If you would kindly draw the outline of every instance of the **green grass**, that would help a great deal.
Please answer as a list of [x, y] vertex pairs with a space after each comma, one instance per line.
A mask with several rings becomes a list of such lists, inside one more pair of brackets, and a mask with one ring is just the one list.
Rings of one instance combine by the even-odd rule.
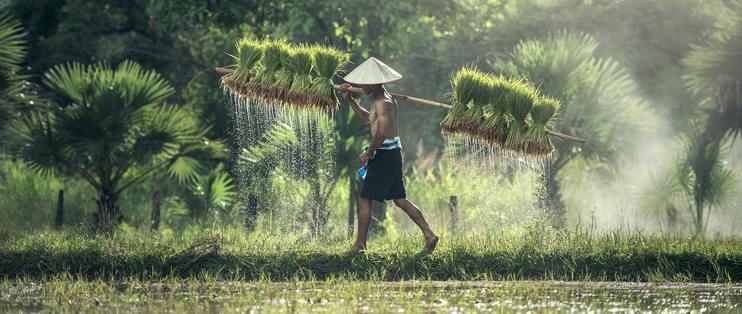
[[248, 234], [238, 229], [224, 228], [191, 236], [159, 235], [133, 229], [117, 233], [113, 238], [86, 236], [72, 229], [65, 232], [43, 231], [32, 234], [7, 236], [0, 247], [0, 277], [13, 278], [23, 276], [38, 277], [67, 274], [89, 278], [120, 277], [159, 278], [170, 276], [187, 277], [206, 274], [216, 277], [249, 280], [263, 279], [276, 280], [342, 277], [361, 279], [394, 280], [420, 279], [447, 280], [518, 280], [522, 279], [551, 280], [742, 282], [742, 241], [738, 238], [697, 238], [645, 236], [639, 233], [594, 236], [581, 232], [551, 232], [533, 228], [524, 233], [512, 232], [466, 235], [442, 234], [442, 242], [433, 254], [421, 255], [422, 237], [378, 237], [370, 240], [370, 250], [362, 254], [346, 253], [351, 241], [340, 238], [315, 240], [287, 235], [274, 235], [259, 233]]

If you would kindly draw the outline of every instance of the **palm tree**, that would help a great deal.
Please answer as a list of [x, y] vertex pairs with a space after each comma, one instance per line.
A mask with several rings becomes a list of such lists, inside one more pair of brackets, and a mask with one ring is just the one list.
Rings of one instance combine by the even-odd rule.
[[729, 133], [733, 136], [742, 135], [742, 70], [742, 16], [742, 0], [726, 1], [724, 6], [720, 7], [720, 19], [717, 26], [717, 31], [711, 35], [705, 44], [693, 46], [691, 52], [683, 61], [685, 68], [684, 78], [688, 87], [701, 101], [701, 110], [706, 113], [707, 127], [716, 137], [722, 137]]
[[727, 137], [731, 137], [732, 141], [742, 134], [742, 74], [739, 70], [742, 66], [742, 14], [742, 1], [737, 0], [725, 2], [720, 11], [721, 18], [717, 26], [717, 30], [704, 45], [693, 46], [690, 53], [683, 61], [686, 73], [684, 76], [687, 86], [700, 101], [700, 118], [692, 133], [685, 142], [685, 153], [679, 164], [678, 179], [691, 209], [696, 235], [705, 232], [709, 213], [714, 206], [718, 207], [725, 201], [735, 183], [736, 173], [724, 167], [723, 160], [726, 150], [724, 143]]
[[26, 55], [25, 41], [23, 39], [23, 30], [19, 21], [2, 11], [0, 11], [0, 48], [0, 83], [0, 125], [4, 126], [13, 115], [15, 111], [16, 103], [16, 99], [21, 90], [24, 77], [17, 72], [22, 69], [21, 65]]
[[225, 153], [221, 143], [207, 140], [204, 135], [208, 128], [198, 125], [197, 120], [179, 106], [166, 104], [165, 100], [173, 93], [173, 88], [154, 71], [144, 69], [136, 63], [126, 60], [114, 69], [104, 63], [89, 66], [78, 63], [59, 65], [45, 73], [44, 84], [54, 95], [57, 106], [49, 111], [31, 113], [14, 122], [12, 129], [17, 142], [17, 154], [33, 168], [44, 173], [53, 173], [78, 177], [88, 183], [96, 192], [98, 208], [95, 218], [99, 230], [112, 231], [115, 224], [122, 217], [116, 202], [123, 191], [154, 174], [164, 171], [181, 183], [194, 179], [204, 159], [220, 157]]
[[[678, 177], [676, 168], [668, 167], [650, 173], [649, 181], [647, 186], [641, 189], [639, 197], [639, 203], [648, 216], [653, 216], [660, 221], [665, 221], [665, 230], [673, 232], [678, 231], [680, 226], [684, 221], [678, 210], [678, 205], [682, 201], [683, 196]], [[660, 224], [661, 229], [663, 224]]]
[[708, 134], [710, 130], [696, 127], [690, 136], [684, 140], [685, 149], [679, 161], [677, 173], [679, 185], [689, 204], [695, 233], [700, 234], [705, 232], [709, 216], [712, 208], [722, 205], [733, 189], [735, 184], [735, 172], [725, 167], [723, 162], [727, 151], [722, 138], [715, 137]]
[[[725, 166], [724, 161], [728, 147], [722, 138], [714, 137], [708, 132], [714, 132], [695, 124], [689, 135], [681, 135], [679, 145], [683, 149], [678, 156], [675, 167], [670, 169], [666, 169], [653, 176], [650, 187], [642, 192], [641, 199], [643, 207], [651, 213], [657, 214], [664, 213], [667, 217], [668, 226], [673, 230], [677, 230], [677, 223], [687, 221], [692, 222], [692, 229], [695, 234], [701, 234], [705, 232], [711, 211], [716, 208], [721, 208], [736, 186], [736, 173]], [[677, 209], [687, 209], [687, 216], [681, 216]]]
[[520, 43], [503, 59], [490, 62], [494, 70], [511, 76], [525, 76], [538, 86], [543, 94], [560, 99], [563, 103], [556, 128], [566, 133], [580, 135], [590, 139], [585, 145], [564, 141], [555, 144], [556, 150], [549, 160], [548, 170], [544, 172], [543, 179], [546, 190], [544, 194], [545, 205], [551, 209], [557, 225], [561, 225], [564, 208], [559, 191], [558, 174], [566, 165], [577, 158], [598, 164], [609, 165], [618, 157], [621, 149], [630, 145], [629, 141], [637, 137], [631, 135], [640, 133], [652, 124], [651, 119], [653, 115], [641, 98], [635, 96], [636, 84], [623, 67], [613, 59], [596, 57], [595, 52], [598, 46], [597, 40], [590, 35], [579, 32], [562, 31], [552, 33], [544, 38], [527, 40]]

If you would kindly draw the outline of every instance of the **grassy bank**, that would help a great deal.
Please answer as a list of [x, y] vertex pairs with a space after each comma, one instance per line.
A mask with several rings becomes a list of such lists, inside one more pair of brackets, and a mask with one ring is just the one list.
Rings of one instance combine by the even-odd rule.
[[12, 235], [3, 240], [0, 249], [0, 278], [40, 278], [67, 273], [88, 278], [129, 278], [154, 279], [172, 276], [181, 277], [204, 275], [235, 280], [275, 280], [339, 278], [389, 280], [421, 279], [496, 280], [537, 279], [563, 280], [742, 282], [742, 238], [692, 238], [647, 236], [637, 233], [610, 234], [598, 236], [580, 232], [511, 232], [456, 236], [444, 234], [438, 249], [431, 255], [421, 255], [422, 237], [381, 237], [370, 240], [370, 250], [362, 254], [350, 254], [345, 251], [351, 242], [341, 239], [311, 240], [299, 237], [271, 235], [257, 233], [247, 234], [237, 229], [220, 229], [192, 236], [168, 236], [138, 231], [120, 232], [111, 238], [86, 236], [72, 230], [61, 232], [48, 231], [25, 235]]

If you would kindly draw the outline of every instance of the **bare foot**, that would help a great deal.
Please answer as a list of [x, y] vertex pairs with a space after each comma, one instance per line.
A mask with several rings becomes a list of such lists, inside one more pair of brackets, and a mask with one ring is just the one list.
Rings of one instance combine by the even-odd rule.
[[366, 250], [365, 245], [358, 244], [353, 244], [349, 250], [350, 253], [358, 253]]
[[426, 243], [424, 249], [427, 253], [434, 251], [436, 247], [439, 240], [439, 237], [433, 234], [429, 235], [431, 236], [426, 236]]

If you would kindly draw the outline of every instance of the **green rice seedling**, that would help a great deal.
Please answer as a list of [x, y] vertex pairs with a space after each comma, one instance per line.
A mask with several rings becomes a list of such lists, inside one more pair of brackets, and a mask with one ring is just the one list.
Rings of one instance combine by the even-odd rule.
[[333, 87], [334, 83], [333, 78], [342, 72], [345, 65], [349, 62], [350, 56], [346, 53], [332, 47], [320, 46], [314, 46], [312, 49], [312, 65], [317, 77], [313, 80], [310, 92], [313, 94], [309, 101], [312, 105], [320, 108], [325, 111], [333, 112], [337, 108], [338, 102], [336, 94]]
[[286, 49], [286, 42], [271, 40], [263, 43], [263, 57], [261, 60], [262, 70], [256, 74], [255, 82], [264, 86], [270, 86], [274, 84], [276, 72], [281, 68], [281, 55]]
[[234, 58], [237, 64], [237, 68], [226, 78], [241, 83], [247, 83], [251, 78], [258, 62], [262, 59], [263, 54], [260, 42], [250, 37], [244, 37], [236, 43], [237, 56], [231, 56]]
[[489, 98], [488, 102], [489, 106], [485, 109], [485, 117], [479, 131], [481, 137], [490, 144], [499, 146], [504, 144], [505, 138], [507, 134], [509, 121], [510, 120], [507, 107], [506, 99], [510, 86], [508, 78], [497, 76], [491, 79], [488, 96]]
[[506, 97], [507, 106], [513, 118], [508, 129], [508, 134], [505, 142], [505, 146], [512, 150], [522, 151], [522, 146], [528, 127], [526, 120], [534, 104], [539, 99], [538, 91], [528, 82], [524, 79], [510, 80], [510, 90]]
[[303, 93], [309, 92], [312, 82], [312, 49], [305, 45], [298, 45], [291, 53], [284, 67], [293, 73], [293, 80], [290, 89], [292, 92]]
[[554, 148], [550, 138], [546, 133], [547, 128], [552, 127], [554, 123], [554, 119], [561, 105], [561, 103], [557, 99], [549, 97], [541, 97], [534, 105], [531, 111], [532, 124], [525, 136], [527, 142], [526, 147], [529, 154], [542, 155], [550, 153]]
[[278, 46], [279, 61], [280, 65], [275, 72], [274, 79], [272, 86], [280, 88], [280, 92], [287, 92], [291, 86], [294, 74], [290, 66], [293, 61], [292, 59], [295, 52], [295, 48], [288, 44], [284, 44]]
[[464, 67], [458, 71], [451, 81], [451, 91], [449, 94], [450, 102], [453, 107], [448, 112], [446, 116], [441, 123], [442, 131], [454, 133], [458, 131], [460, 120], [463, 115], [468, 109], [472, 102], [474, 95], [474, 89], [479, 76], [481, 76], [481, 72], [472, 67]]
[[472, 99], [466, 111], [462, 115], [459, 122], [461, 127], [460, 131], [472, 137], [476, 137], [484, 117], [484, 112], [490, 100], [489, 95], [490, 85], [492, 85], [492, 77], [479, 71], [472, 83], [473, 83], [471, 95]]

